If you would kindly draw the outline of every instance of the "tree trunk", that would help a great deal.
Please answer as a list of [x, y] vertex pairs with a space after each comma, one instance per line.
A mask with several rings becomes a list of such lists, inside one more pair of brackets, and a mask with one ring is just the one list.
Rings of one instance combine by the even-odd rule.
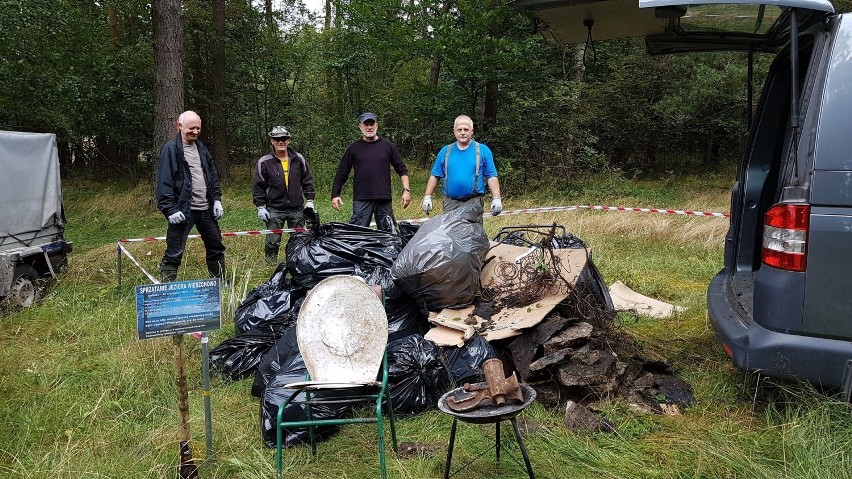
[[325, 11], [324, 24], [324, 29], [326, 30], [330, 29], [331, 25], [332, 13], [332, 0], [325, 0], [325, 6], [324, 13]]
[[182, 61], [182, 49], [181, 4], [180, 0], [153, 0], [152, 5], [152, 12], [154, 39], [155, 77], [154, 156], [158, 155], [160, 150], [175, 134], [177, 116], [183, 111], [184, 99]]
[[267, 28], [271, 31], [275, 31], [275, 23], [273, 15], [273, 9], [271, 0], [265, 0], [264, 5], [264, 13], [267, 25]]
[[436, 87], [438, 84], [442, 63], [442, 58], [437, 55], [432, 58], [432, 64], [430, 73], [429, 84], [432, 87]]
[[[440, 76], [442, 64], [442, 56], [436, 52], [432, 58], [432, 64], [430, 74], [429, 85], [433, 87], [437, 86]], [[446, 16], [449, 12], [451, 7], [451, 2], [446, 0], [441, 7], [442, 16]], [[429, 17], [428, 11], [424, 8], [421, 12], [424, 20], [424, 25], [428, 25]], [[423, 31], [423, 35], [429, 35], [428, 29]]]
[[211, 111], [212, 115], [211, 130], [213, 141], [213, 155], [218, 166], [219, 180], [228, 180], [230, 176], [230, 164], [228, 152], [228, 145], [225, 100], [225, 77], [226, 60], [225, 55], [225, 0], [213, 0], [214, 48], [212, 58], [212, 76], [213, 98]]
[[213, 2], [209, 0], [184, 0], [184, 5], [188, 4], [194, 13], [184, 19], [183, 24], [187, 29], [183, 32], [186, 39], [185, 44], [188, 48], [185, 62], [189, 69], [188, 81], [191, 86], [188, 91], [192, 92], [191, 96], [186, 99], [188, 104], [187, 108], [196, 112], [202, 120], [202, 128], [199, 138], [205, 145], [212, 146], [212, 136], [210, 104], [211, 98], [211, 86], [209, 78], [210, 67], [207, 53], [211, 51], [206, 47], [210, 41], [203, 7]]
[[496, 123], [497, 119], [497, 107], [498, 103], [497, 99], [499, 91], [499, 86], [496, 80], [487, 81], [484, 102], [483, 122], [482, 129], [485, 132], [489, 131]]
[[110, 47], [113, 50], [115, 50], [117, 46], [119, 37], [118, 28], [118, 21], [116, 12], [114, 4], [110, 4], [107, 8], [107, 14], [109, 31]]
[[[486, 81], [486, 85], [484, 101], [482, 130], [487, 133], [492, 127], [496, 125], [497, 117], [499, 86], [498, 79], [492, 77]], [[504, 35], [500, 25], [496, 22], [489, 25], [488, 37], [495, 40], [501, 39]], [[492, 49], [491, 54], [498, 53]], [[493, 49], [494, 44], [491, 43]]]
[[[184, 100], [182, 61], [182, 47], [181, 6], [180, 0], [152, 0], [152, 15], [154, 42], [155, 76], [154, 125], [152, 158], [158, 158], [160, 150], [175, 134], [177, 118], [183, 110]], [[152, 173], [151, 184], [152, 192], [157, 182], [155, 166]], [[153, 206], [155, 197], [152, 193], [151, 205]]]
[[335, 28], [342, 28], [342, 19], [341, 4], [343, 0], [332, 0], [334, 7], [334, 24]]

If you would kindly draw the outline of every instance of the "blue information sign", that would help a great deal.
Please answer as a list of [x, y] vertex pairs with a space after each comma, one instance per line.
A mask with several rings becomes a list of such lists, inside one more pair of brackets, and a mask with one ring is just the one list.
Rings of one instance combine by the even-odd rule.
[[137, 331], [139, 339], [143, 339], [219, 329], [221, 325], [220, 279], [197, 280], [136, 286]]

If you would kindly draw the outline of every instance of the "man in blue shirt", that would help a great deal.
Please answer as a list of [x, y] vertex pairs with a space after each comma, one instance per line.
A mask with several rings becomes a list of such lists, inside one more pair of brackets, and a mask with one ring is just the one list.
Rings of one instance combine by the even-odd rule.
[[490, 210], [492, 215], [499, 215], [502, 210], [502, 205], [498, 175], [491, 150], [486, 145], [473, 140], [473, 120], [464, 114], [455, 119], [453, 131], [457, 142], [442, 147], [435, 160], [425, 191], [422, 207], [424, 213], [429, 214], [433, 207], [431, 198], [439, 182], [443, 178], [443, 211], [447, 212], [469, 203], [477, 205], [480, 219], [483, 209], [483, 198], [486, 182], [493, 198]]

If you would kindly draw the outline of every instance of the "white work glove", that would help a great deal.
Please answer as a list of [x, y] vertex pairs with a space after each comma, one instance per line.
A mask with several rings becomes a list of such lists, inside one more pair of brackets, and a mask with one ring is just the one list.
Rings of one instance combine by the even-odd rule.
[[425, 195], [423, 199], [422, 208], [423, 212], [427, 215], [429, 215], [433, 208], [432, 199], [431, 200], [431, 195]]
[[258, 218], [265, 223], [266, 221], [267, 223], [270, 219], [270, 215], [268, 211], [265, 207], [258, 207]]
[[495, 197], [492, 201], [490, 209], [492, 216], [496, 216], [500, 214], [501, 213], [503, 208], [501, 198]]
[[314, 203], [314, 201], [312, 200], [307, 200], [305, 204], [305, 208], [308, 209], [315, 210]]
[[185, 221], [186, 219], [185, 214], [180, 211], [177, 212], [172, 214], [168, 216], [168, 220], [170, 224], [179, 224]]
[[224, 210], [220, 200], [215, 200], [213, 210], [214, 216], [217, 220], [218, 219], [222, 218], [224, 214]]

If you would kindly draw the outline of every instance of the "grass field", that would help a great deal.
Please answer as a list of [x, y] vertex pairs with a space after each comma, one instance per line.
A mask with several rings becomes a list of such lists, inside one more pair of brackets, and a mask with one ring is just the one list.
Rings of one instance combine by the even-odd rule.
[[[663, 321], [621, 314], [624, 333], [661, 358], [671, 360], [678, 374], [694, 386], [696, 404], [678, 416], [639, 416], [618, 400], [605, 401], [603, 409], [619, 434], [571, 432], [561, 427], [562, 413], [535, 404], [520, 417], [537, 478], [852, 478], [852, 409], [830, 393], [819, 392], [806, 385], [770, 381], [740, 372], [727, 360], [707, 323], [704, 295], [707, 283], [720, 268], [727, 220], [640, 213], [574, 211], [568, 213], [504, 216], [484, 220], [490, 236], [502, 225], [561, 223], [591, 246], [595, 262], [609, 285], [618, 279], [640, 293], [689, 308], [683, 313]], [[126, 261], [121, 288], [116, 285], [116, 239], [165, 234], [165, 219], [149, 205], [150, 187], [71, 181], [65, 183], [69, 238], [76, 243], [69, 269], [36, 307], [0, 315], [0, 478], [120, 478], [177, 477], [177, 417], [172, 344], [169, 339], [136, 340], [133, 286], [149, 281]], [[275, 452], [262, 446], [259, 429], [258, 401], [250, 396], [250, 380], [230, 383], [214, 377], [212, 387], [214, 456], [205, 458], [199, 342], [188, 339], [191, 423], [194, 455], [202, 478], [273, 478]], [[562, 191], [531, 191], [506, 186], [503, 200], [506, 208], [590, 204], [727, 211], [730, 178], [673, 178], [657, 181], [631, 181], [611, 176], [569, 183]], [[369, 426], [350, 426], [321, 446], [315, 460], [306, 446], [285, 452], [285, 478], [364, 478], [377, 476], [376, 440]], [[391, 478], [441, 478], [451, 419], [433, 411], [398, 421], [399, 440], [429, 444], [437, 451], [403, 459], [388, 455]], [[223, 328], [211, 335], [212, 347], [233, 335], [233, 311], [248, 289], [267, 279], [274, 269], [264, 264], [260, 237], [226, 238], [228, 268], [236, 286], [224, 292]], [[238, 178], [225, 188], [223, 231], [261, 228], [251, 202], [247, 178]], [[493, 427], [459, 426], [454, 465], [462, 465], [493, 442]], [[499, 466], [486, 455], [456, 478], [526, 477], [521, 469], [506, 459]], [[155, 274], [164, 246], [160, 242], [127, 246], [144, 267]], [[205, 277], [201, 243], [191, 241], [180, 279]], [[323, 221], [346, 221], [349, 214], [331, 211], [327, 185], [320, 184], [317, 204]], [[425, 177], [413, 175], [414, 205], [398, 212], [399, 218], [417, 218]]]

